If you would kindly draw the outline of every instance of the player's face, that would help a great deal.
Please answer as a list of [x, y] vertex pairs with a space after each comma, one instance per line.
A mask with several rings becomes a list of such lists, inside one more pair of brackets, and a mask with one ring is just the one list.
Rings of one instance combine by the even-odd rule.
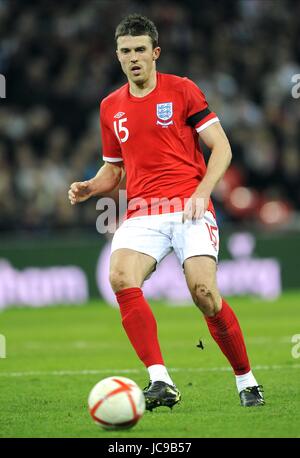
[[123, 71], [130, 82], [140, 85], [146, 82], [155, 69], [155, 62], [160, 54], [160, 47], [153, 48], [151, 38], [147, 35], [143, 35], [141, 36], [123, 36], [118, 38], [117, 43], [117, 55]]

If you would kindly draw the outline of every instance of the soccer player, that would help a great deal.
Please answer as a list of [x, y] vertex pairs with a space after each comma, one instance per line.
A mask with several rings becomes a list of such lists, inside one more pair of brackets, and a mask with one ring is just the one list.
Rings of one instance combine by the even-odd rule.
[[[241, 329], [236, 316], [218, 290], [216, 279], [216, 273], [219, 239], [214, 207], [210, 198], [212, 191], [229, 166], [232, 154], [229, 142], [215, 113], [210, 110], [204, 94], [190, 79], [157, 72], [156, 63], [161, 51], [158, 45], [158, 32], [152, 21], [136, 13], [125, 18], [116, 28], [117, 57], [128, 80], [126, 84], [106, 97], [101, 103], [100, 112], [104, 164], [93, 179], [72, 184], [68, 193], [71, 204], [82, 202], [92, 196], [108, 193], [117, 187], [125, 170], [127, 181], [128, 206], [126, 218], [113, 236], [110, 268], [110, 282], [119, 303], [123, 326], [139, 358], [148, 369], [150, 382], [144, 391], [147, 409], [151, 410], [159, 406], [173, 406], [180, 400], [181, 394], [171, 378], [165, 365], [159, 344], [156, 320], [141, 290], [143, 283], [165, 256], [174, 250], [182, 266], [193, 301], [203, 314], [212, 336], [228, 360], [233, 369], [242, 406], [259, 406], [264, 404], [262, 391], [251, 370]], [[211, 151], [207, 167], [200, 147], [198, 135]]]

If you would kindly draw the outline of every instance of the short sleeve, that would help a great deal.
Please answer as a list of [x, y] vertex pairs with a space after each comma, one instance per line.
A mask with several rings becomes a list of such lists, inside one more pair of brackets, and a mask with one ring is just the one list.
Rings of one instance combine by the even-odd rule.
[[102, 103], [100, 105], [100, 125], [102, 140], [102, 148], [103, 160], [109, 162], [118, 162], [123, 161], [121, 149], [120, 144], [114, 132], [110, 127], [107, 122], [105, 118], [105, 110]]
[[216, 114], [210, 110], [204, 94], [196, 84], [192, 81], [187, 78], [184, 78], [185, 84], [185, 90], [186, 112], [186, 123], [191, 126], [195, 128], [198, 133], [200, 132], [210, 125], [220, 120], [219, 119]]

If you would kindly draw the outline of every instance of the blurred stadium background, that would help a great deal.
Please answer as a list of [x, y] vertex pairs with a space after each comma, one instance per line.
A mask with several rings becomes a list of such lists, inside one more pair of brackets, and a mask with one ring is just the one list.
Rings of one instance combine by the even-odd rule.
[[[83, 302], [90, 297], [109, 295], [108, 287], [101, 288], [105, 275], [101, 277], [102, 265], [97, 269], [98, 257], [108, 238], [96, 232], [96, 199], [74, 208], [69, 205], [66, 193], [71, 182], [88, 179], [95, 175], [101, 164], [101, 142], [99, 128], [99, 102], [109, 92], [123, 83], [124, 79], [115, 56], [114, 29], [121, 18], [132, 12], [141, 12], [153, 19], [159, 28], [162, 53], [157, 70], [190, 77], [203, 89], [212, 109], [217, 112], [232, 144], [233, 163], [213, 195], [222, 235], [221, 259], [232, 258], [244, 261], [252, 257], [277, 260], [277, 266], [247, 264], [241, 271], [246, 275], [249, 271], [248, 285], [232, 292], [227, 285], [233, 270], [222, 275], [225, 293], [261, 292], [266, 287], [265, 296], [276, 296], [282, 289], [297, 288], [299, 281], [297, 270], [300, 241], [300, 99], [292, 96], [292, 77], [300, 73], [300, 35], [298, 23], [300, 3], [292, 0], [249, 0], [164, 2], [150, 1], [103, 0], [87, 2], [72, 0], [67, 2], [0, 0], [0, 73], [6, 78], [6, 97], [0, 100], [0, 308], [12, 304], [31, 304], [40, 305], [61, 302]], [[256, 292], [253, 278], [260, 270], [263, 283]], [[155, 296], [164, 298], [165, 285], [161, 285]], [[71, 266], [66, 270], [61, 270], [61, 266]], [[52, 270], [37, 270], [47, 267]]]
[[[88, 178], [94, 175], [100, 164], [101, 150], [98, 121], [98, 104], [103, 97], [125, 81], [115, 57], [114, 27], [125, 14], [138, 10], [148, 15], [157, 23], [163, 52], [159, 62], [159, 71], [187, 75], [197, 82], [206, 94], [211, 106], [219, 115], [232, 143], [234, 154], [233, 167], [215, 197], [221, 221], [274, 223], [292, 225], [299, 209], [300, 190], [299, 133], [299, 100], [291, 97], [292, 75], [300, 73], [300, 42], [298, 22], [299, 2], [280, 0], [255, 0], [203, 1], [171, 2], [94, 1], [86, 3], [78, 1], [58, 2], [44, 1], [36, 3], [4, 0], [0, 4], [1, 36], [0, 68], [7, 81], [7, 99], [1, 101], [1, 230], [44, 230], [56, 228], [92, 227], [95, 221], [94, 202], [73, 212], [64, 196], [71, 180]], [[267, 207], [262, 204], [276, 201], [279, 206]], [[231, 190], [239, 186], [245, 187], [232, 194]]]

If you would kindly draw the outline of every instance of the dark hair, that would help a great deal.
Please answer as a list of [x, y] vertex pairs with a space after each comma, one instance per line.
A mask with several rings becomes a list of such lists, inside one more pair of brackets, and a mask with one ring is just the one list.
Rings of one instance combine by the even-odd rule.
[[116, 28], [115, 37], [116, 42], [119, 37], [128, 35], [133, 36], [148, 35], [151, 39], [153, 47], [154, 48], [158, 46], [158, 32], [156, 27], [154, 23], [146, 17], [139, 14], [133, 14], [124, 18]]

